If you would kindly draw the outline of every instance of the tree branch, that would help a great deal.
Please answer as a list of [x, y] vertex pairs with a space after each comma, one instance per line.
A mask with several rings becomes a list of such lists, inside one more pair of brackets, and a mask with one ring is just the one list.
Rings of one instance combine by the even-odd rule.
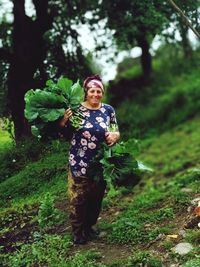
[[195, 29], [194, 28], [190, 22], [189, 21], [189, 20], [185, 15], [181, 9], [175, 4], [173, 0], [169, 0], [170, 3], [174, 8], [180, 15], [187, 26], [194, 32], [196, 36], [200, 39], [200, 33]]
[[8, 50], [4, 48], [0, 48], [0, 60], [3, 60], [8, 62], [9, 63], [10, 63], [13, 57], [12, 53]]

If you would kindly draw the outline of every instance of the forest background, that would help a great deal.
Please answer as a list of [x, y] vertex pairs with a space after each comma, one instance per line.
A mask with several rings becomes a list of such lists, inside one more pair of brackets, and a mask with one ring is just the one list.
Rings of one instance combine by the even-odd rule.
[[[200, 145], [198, 130], [199, 126], [200, 49], [198, 36], [192, 34], [188, 24], [170, 3], [173, 1], [91, 1], [64, 1], [32, 0], [32, 14], [27, 12], [27, 2], [23, 0], [9, 1], [11, 9], [5, 10], [5, 1], [0, 1], [1, 12], [0, 23], [0, 74], [1, 80], [0, 93], [1, 141], [0, 161], [1, 171], [0, 179], [1, 227], [0, 235], [1, 245], [1, 265], [6, 266], [140, 266], [199, 266], [199, 216], [195, 211], [200, 203], [199, 179], [200, 175], [199, 163]], [[117, 56], [123, 51], [127, 56], [118, 64], [115, 78], [107, 83], [106, 101], [115, 107], [122, 137], [134, 150], [136, 138], [140, 144], [140, 151], [135, 155], [152, 168], [155, 172], [144, 174], [137, 185], [131, 188], [123, 187], [108, 192], [104, 200], [102, 217], [98, 225], [102, 238], [98, 240], [80, 251], [72, 246], [68, 222], [68, 205], [66, 193], [66, 168], [68, 144], [65, 140], [53, 140], [49, 142], [41, 142], [31, 137], [30, 126], [24, 116], [24, 96], [28, 89], [43, 88], [48, 79], [56, 80], [61, 76], [67, 77], [75, 82], [78, 78], [82, 82], [84, 78], [92, 73], [106, 74], [98, 63], [101, 58], [106, 58], [113, 67]], [[177, 0], [176, 3], [187, 17], [194, 29], [199, 33], [199, 1], [190, 0], [182, 1]], [[175, 247], [181, 243], [187, 243], [192, 248], [185, 254], [179, 254]], [[91, 31], [81, 32], [88, 41], [88, 48], [83, 47], [80, 38], [80, 29], [85, 26]], [[131, 57], [134, 48], [140, 49], [141, 55], [135, 58]], [[159, 41], [159, 47], [152, 49], [155, 40]], [[90, 49], [90, 42], [96, 45]]]

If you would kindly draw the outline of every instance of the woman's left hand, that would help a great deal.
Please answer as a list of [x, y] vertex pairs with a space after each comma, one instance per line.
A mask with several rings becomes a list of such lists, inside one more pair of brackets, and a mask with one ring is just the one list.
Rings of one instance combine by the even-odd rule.
[[120, 136], [119, 132], [106, 132], [105, 137], [107, 145], [110, 146], [114, 145], [118, 140]]

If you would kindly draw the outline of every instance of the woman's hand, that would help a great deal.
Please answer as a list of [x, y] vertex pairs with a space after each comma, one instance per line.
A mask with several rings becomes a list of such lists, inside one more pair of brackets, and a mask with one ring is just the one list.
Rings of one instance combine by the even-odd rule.
[[120, 135], [120, 133], [118, 132], [106, 132], [105, 136], [107, 145], [110, 146], [114, 145], [119, 139]]
[[62, 126], [63, 128], [73, 114], [72, 110], [69, 108], [66, 110], [65, 110], [63, 118], [61, 119], [59, 125], [60, 123], [61, 128]]
[[72, 115], [73, 114], [71, 109], [69, 107], [66, 111], [65, 109], [64, 116], [65, 117], [63, 117], [66, 123], [68, 120], [69, 120]]

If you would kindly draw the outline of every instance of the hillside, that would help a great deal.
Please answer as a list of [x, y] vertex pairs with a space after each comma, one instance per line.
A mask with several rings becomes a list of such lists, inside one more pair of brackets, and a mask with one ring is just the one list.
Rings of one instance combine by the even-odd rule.
[[[200, 265], [199, 250], [198, 244], [200, 240], [198, 224], [200, 220], [195, 214], [194, 210], [200, 197], [200, 141], [198, 131], [200, 124], [200, 117], [199, 115], [156, 137], [147, 139], [142, 145], [139, 157], [142, 161], [150, 165], [155, 170], [150, 174], [143, 175], [141, 181], [136, 187], [127, 189], [123, 188], [105, 197], [102, 213], [97, 226], [100, 231], [100, 236], [97, 240], [89, 242], [87, 245], [74, 247], [71, 242], [70, 229], [67, 217], [68, 209], [68, 203], [66, 195], [65, 178], [66, 174], [65, 165], [65, 159], [59, 162], [56, 157], [62, 158], [65, 153], [54, 147], [54, 153], [46, 154], [46, 159], [39, 160], [34, 163], [29, 163], [28, 168], [29, 175], [23, 181], [24, 170], [13, 176], [1, 183], [1, 203], [6, 207], [1, 209], [1, 230], [0, 234], [1, 246], [1, 261], [4, 266], [89, 266], [177, 266], [192, 267]], [[38, 210], [40, 202], [44, 201], [44, 194], [50, 190], [55, 199], [55, 205], [59, 212], [59, 220], [55, 221], [48, 228], [40, 228], [38, 221]], [[180, 242], [188, 242], [193, 246], [193, 250], [185, 255], [180, 255], [174, 252], [173, 248]], [[19, 192], [24, 192], [24, 196], [19, 198], [17, 194], [10, 197], [9, 204], [3, 201], [10, 193], [10, 187], [17, 187]], [[32, 178], [37, 174], [42, 175], [40, 168], [45, 169], [49, 178], [42, 177]], [[35, 179], [35, 185], [39, 184], [40, 188], [28, 188], [30, 183], [29, 179]], [[50, 199], [46, 198], [46, 212], [53, 204]], [[16, 175], [21, 179], [21, 184], [17, 185]], [[44, 182], [47, 178], [45, 189], [40, 187]], [[44, 214], [42, 219], [48, 221]], [[52, 163], [47, 166], [45, 162]]]
[[7, 267], [37, 266], [60, 267], [162, 267], [200, 267], [200, 233], [199, 229], [200, 219], [198, 204], [200, 206], [200, 140], [199, 136], [200, 122], [200, 101], [199, 50], [190, 61], [184, 62], [182, 57], [175, 56], [171, 58], [169, 49], [165, 54], [162, 50], [159, 57], [154, 59], [155, 70], [148, 84], [143, 83], [142, 79], [136, 67], [125, 69], [112, 84], [112, 90], [117, 90], [116, 95], [121, 102], [116, 107], [117, 116], [123, 141], [129, 140], [130, 149], [135, 151], [135, 137], [140, 145], [140, 150], [135, 157], [154, 170], [144, 173], [140, 176], [131, 177], [135, 182], [135, 186], [121, 187], [107, 191], [103, 201], [103, 207], [97, 226], [100, 233], [99, 237], [83, 246], [73, 246], [68, 216], [69, 205], [67, 195], [67, 159], [69, 143], [64, 140], [43, 143], [36, 140], [25, 140], [15, 146], [11, 141], [6, 133], [0, 129], [0, 205], [0, 266]]

